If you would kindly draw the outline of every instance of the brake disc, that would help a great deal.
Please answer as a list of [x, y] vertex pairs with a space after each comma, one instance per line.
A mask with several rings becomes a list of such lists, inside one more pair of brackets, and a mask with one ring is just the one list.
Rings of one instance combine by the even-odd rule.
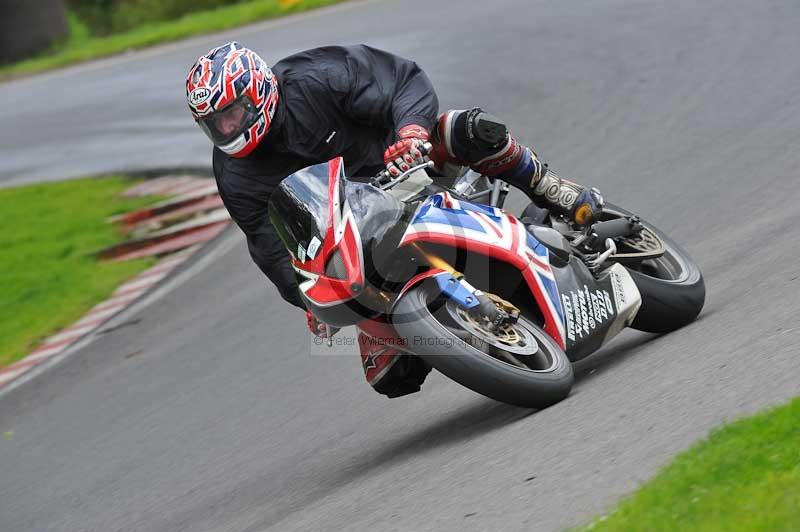
[[[448, 302], [447, 307], [449, 313], [453, 320], [473, 337], [472, 345], [485, 352], [485, 347], [493, 347], [509, 353], [520, 355], [532, 355], [538, 352], [538, 344], [534, 335], [520, 323], [508, 322], [492, 330], [490, 321], [487, 317], [478, 315], [452, 302]], [[515, 309], [512, 304], [508, 306]]]
[[660, 238], [652, 231], [645, 227], [637, 234], [626, 237], [616, 238], [616, 242], [619, 243], [618, 250], [627, 250], [623, 253], [618, 252], [612, 255], [609, 259], [619, 262], [626, 262], [639, 261], [656, 258], [662, 256], [666, 252], [666, 248]]

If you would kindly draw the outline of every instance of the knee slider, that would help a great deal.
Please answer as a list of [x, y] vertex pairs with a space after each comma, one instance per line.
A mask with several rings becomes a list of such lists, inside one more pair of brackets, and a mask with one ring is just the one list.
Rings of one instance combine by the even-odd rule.
[[480, 148], [485, 149], [501, 147], [508, 139], [508, 130], [506, 124], [496, 117], [479, 109], [478, 112], [469, 116], [472, 135]]
[[452, 135], [450, 141], [455, 157], [470, 164], [493, 155], [503, 148], [508, 141], [509, 135], [507, 127], [502, 121], [479, 108], [475, 108], [459, 112], [453, 119]]

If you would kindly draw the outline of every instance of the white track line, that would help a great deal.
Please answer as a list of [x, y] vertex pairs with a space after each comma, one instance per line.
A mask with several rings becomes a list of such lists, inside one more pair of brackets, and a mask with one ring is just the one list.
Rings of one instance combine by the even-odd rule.
[[75, 323], [75, 326], [81, 326], [86, 324], [92, 322], [96, 321], [102, 318], [110, 317], [121, 309], [125, 307], [125, 304], [121, 304], [116, 306], [107, 308], [100, 311], [91, 311], [82, 318], [82, 319]]
[[120, 286], [119, 290], [120, 292], [130, 290], [136, 288], [149, 286], [157, 282], [167, 275], [168, 272], [159, 272], [154, 274], [133, 279], [135, 281], [130, 281]]
[[7, 383], [12, 381], [30, 369], [30, 366], [26, 366], [13, 371], [11, 371], [0, 374], [0, 387]]
[[46, 339], [42, 344], [45, 346], [57, 343], [70, 338], [77, 338], [90, 331], [95, 327], [93, 326], [81, 326], [77, 327], [73, 325], [61, 332]]
[[67, 345], [62, 345], [50, 348], [40, 349], [32, 353], [24, 358], [21, 362], [40, 361], [59, 353], [71, 345], [69, 344]]

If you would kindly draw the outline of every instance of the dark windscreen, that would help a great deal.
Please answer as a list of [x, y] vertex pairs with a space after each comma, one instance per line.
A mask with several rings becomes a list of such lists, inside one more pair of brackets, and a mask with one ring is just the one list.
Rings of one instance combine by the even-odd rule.
[[[328, 229], [328, 166], [326, 162], [303, 169], [285, 178], [271, 196], [269, 208], [270, 218], [284, 244], [294, 258], [302, 262], [314, 259], [320, 251], [322, 240]], [[371, 246], [371, 241], [381, 241], [386, 231], [395, 226], [403, 214], [403, 206], [389, 194], [365, 183], [350, 182], [345, 179], [339, 189], [341, 204], [346, 198], [365, 244], [365, 249]]]
[[328, 228], [328, 167], [326, 162], [301, 170], [285, 178], [271, 196], [269, 208], [270, 218], [284, 244], [293, 256], [300, 261], [314, 258], [319, 251], [320, 244]]

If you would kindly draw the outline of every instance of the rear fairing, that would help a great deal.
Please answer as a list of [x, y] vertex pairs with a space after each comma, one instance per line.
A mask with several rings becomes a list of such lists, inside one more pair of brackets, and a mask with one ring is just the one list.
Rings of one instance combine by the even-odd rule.
[[543, 328], [567, 353], [572, 360], [583, 358], [619, 332], [633, 319], [640, 303], [640, 296], [626, 270], [618, 264], [596, 279], [579, 259], [573, 256], [565, 266], [559, 267], [551, 263], [549, 250], [540, 242], [513, 216], [497, 208], [460, 201], [445, 192], [432, 196], [422, 203], [414, 214], [400, 242], [401, 246], [422, 242], [459, 248], [510, 264], [520, 272], [544, 320]]

